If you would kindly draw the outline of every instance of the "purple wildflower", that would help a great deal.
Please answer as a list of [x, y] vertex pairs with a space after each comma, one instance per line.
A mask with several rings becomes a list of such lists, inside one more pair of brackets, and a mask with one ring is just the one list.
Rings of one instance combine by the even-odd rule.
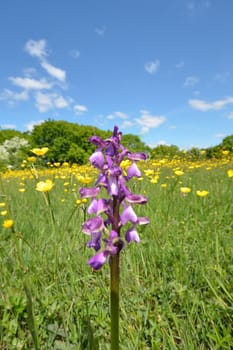
[[[124, 242], [121, 236], [121, 231], [126, 223], [131, 223], [132, 227], [127, 230], [125, 234], [125, 241], [128, 243], [132, 241], [141, 242], [136, 227], [138, 225], [149, 224], [149, 219], [145, 217], [138, 217], [134, 210], [134, 205], [139, 204], [144, 204], [148, 201], [144, 195], [133, 194], [127, 186], [127, 182], [133, 177], [140, 177], [141, 173], [135, 162], [146, 159], [146, 153], [132, 153], [121, 144], [122, 134], [115, 125], [112, 136], [104, 140], [98, 136], [93, 136], [88, 140], [97, 147], [96, 151], [91, 155], [89, 159], [92, 166], [99, 170], [99, 175], [94, 188], [84, 188], [80, 189], [80, 195], [84, 198], [91, 198], [91, 202], [87, 210], [88, 214], [94, 216], [86, 221], [82, 226], [82, 231], [91, 236], [91, 240], [86, 244], [98, 253], [87, 261], [94, 270], [100, 269], [111, 256], [119, 254], [124, 246]], [[127, 171], [127, 176], [124, 176], [120, 164], [125, 159], [133, 161]], [[107, 198], [98, 198], [100, 193], [101, 187], [107, 191]], [[100, 245], [104, 245], [103, 249]]]

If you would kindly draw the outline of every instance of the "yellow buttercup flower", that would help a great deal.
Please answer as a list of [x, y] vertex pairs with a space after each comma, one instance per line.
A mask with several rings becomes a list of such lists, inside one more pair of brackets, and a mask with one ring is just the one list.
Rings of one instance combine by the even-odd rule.
[[19, 188], [18, 191], [22, 193], [26, 191], [26, 189], [24, 188]]
[[36, 161], [36, 157], [32, 156], [30, 157], [28, 157], [27, 160], [32, 163], [34, 163]]
[[6, 206], [6, 203], [4, 202], [0, 202], [0, 208], [2, 208]]
[[31, 152], [38, 156], [43, 156], [48, 152], [49, 148], [48, 147], [44, 147], [42, 148], [35, 148], [31, 150]]
[[2, 211], [0, 212], [1, 216], [3, 216], [7, 215], [8, 211], [7, 213], [7, 210]]
[[228, 176], [229, 177], [233, 177], [233, 169], [229, 169], [227, 172]]
[[184, 172], [180, 170], [177, 170], [173, 172], [178, 176], [182, 176], [184, 173]]
[[155, 176], [149, 181], [152, 183], [157, 183], [159, 178], [159, 176]]
[[144, 172], [146, 176], [150, 176], [154, 174], [154, 170], [152, 169], [145, 169]]
[[162, 188], [166, 188], [167, 186], [167, 184], [166, 183], [162, 183], [161, 186]]
[[204, 190], [201, 191], [199, 190], [196, 191], [197, 196], [202, 197], [204, 197], [208, 195], [210, 193], [208, 191]]
[[2, 226], [5, 228], [9, 228], [13, 227], [14, 223], [15, 222], [11, 219], [7, 219], [6, 221], [5, 219]]
[[191, 191], [192, 190], [188, 187], [181, 187], [180, 190], [181, 193], [186, 194], [190, 193]]
[[52, 188], [54, 186], [54, 182], [48, 179], [48, 180], [38, 182], [36, 186], [36, 190], [42, 192], [49, 192]]
[[81, 199], [82, 200], [78, 199], [77, 198], [76, 203], [77, 205], [86, 204], [87, 203], [87, 199], [85, 198]]
[[83, 177], [83, 176], [79, 178], [79, 181], [83, 184], [90, 184], [88, 183], [92, 182], [92, 178], [87, 176], [85, 177]]

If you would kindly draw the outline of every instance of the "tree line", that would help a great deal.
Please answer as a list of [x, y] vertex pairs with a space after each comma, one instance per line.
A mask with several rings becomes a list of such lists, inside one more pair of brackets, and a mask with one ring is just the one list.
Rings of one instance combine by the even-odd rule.
[[[0, 130], [0, 169], [8, 168], [6, 166], [11, 166], [15, 168], [19, 167], [23, 160], [32, 155], [31, 148], [49, 147], [49, 151], [46, 155], [45, 162], [64, 162], [80, 164], [86, 164], [90, 156], [94, 150], [94, 146], [88, 142], [90, 136], [97, 135], [104, 139], [110, 136], [113, 131], [104, 131], [96, 127], [76, 124], [65, 121], [48, 120], [40, 124], [35, 126], [31, 132], [21, 132], [16, 130], [8, 129]], [[139, 136], [131, 134], [123, 134], [122, 141], [123, 145], [131, 151], [134, 152], [142, 151], [148, 154], [151, 159], [166, 157], [171, 158], [175, 156], [186, 157], [193, 159], [206, 158], [219, 158], [229, 153], [233, 154], [233, 135], [225, 137], [220, 145], [204, 149], [192, 148], [186, 151], [182, 151], [176, 145], [161, 145], [151, 148], [142, 141]]]

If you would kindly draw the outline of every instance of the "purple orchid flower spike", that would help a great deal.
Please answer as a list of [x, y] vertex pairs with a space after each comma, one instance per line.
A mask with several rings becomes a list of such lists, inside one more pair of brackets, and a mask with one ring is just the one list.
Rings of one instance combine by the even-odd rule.
[[[96, 146], [96, 150], [89, 158], [91, 165], [98, 170], [99, 174], [94, 187], [90, 188], [81, 188], [79, 192], [82, 198], [90, 198], [91, 202], [86, 212], [92, 217], [82, 224], [82, 232], [89, 235], [90, 239], [87, 243], [87, 247], [94, 249], [96, 253], [89, 259], [88, 263], [95, 271], [100, 270], [108, 260], [110, 267], [111, 323], [111, 349], [119, 350], [119, 291], [120, 269], [120, 253], [125, 246], [133, 241], [136, 243], [140, 242], [137, 226], [149, 224], [149, 218], [137, 215], [133, 207], [147, 203], [147, 197], [139, 194], [134, 194], [128, 186], [128, 182], [134, 177], [141, 177], [141, 173], [136, 163], [146, 159], [146, 153], [132, 153], [121, 144], [122, 137], [122, 133], [118, 131], [118, 127], [115, 125], [112, 136], [104, 140], [98, 136], [93, 136], [88, 140]], [[131, 163], [126, 175], [121, 167], [121, 163], [124, 159], [128, 159]], [[127, 226], [125, 233], [122, 238], [121, 231]], [[101, 191], [105, 191], [104, 197], [100, 197]]]
[[[111, 256], [118, 255], [125, 244], [121, 237], [121, 231], [126, 223], [131, 223], [132, 227], [127, 230], [124, 237], [126, 244], [134, 240], [137, 244], [140, 240], [135, 226], [149, 223], [148, 218], [138, 217], [134, 210], [134, 206], [139, 204], [141, 205], [147, 203], [147, 199], [144, 195], [133, 194], [127, 184], [132, 177], [141, 177], [141, 172], [136, 163], [146, 159], [146, 154], [141, 152], [132, 153], [121, 144], [122, 137], [122, 133], [118, 131], [118, 127], [115, 125], [112, 136], [104, 140], [98, 136], [93, 136], [88, 140], [96, 146], [96, 150], [89, 158], [91, 165], [99, 171], [99, 175], [94, 188], [81, 188], [79, 192], [82, 198], [91, 198], [91, 202], [86, 213], [93, 216], [82, 225], [82, 231], [91, 236], [91, 240], [86, 245], [98, 252], [96, 255], [89, 259], [89, 263], [93, 269], [100, 269]], [[125, 158], [132, 162], [127, 171], [127, 176], [123, 176], [123, 171], [121, 167], [121, 163]], [[107, 198], [100, 198], [101, 189], [107, 192]]]

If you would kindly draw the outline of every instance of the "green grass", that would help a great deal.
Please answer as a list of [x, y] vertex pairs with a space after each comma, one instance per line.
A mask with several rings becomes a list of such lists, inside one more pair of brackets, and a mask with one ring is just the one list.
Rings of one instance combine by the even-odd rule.
[[[174, 177], [170, 168], [163, 168], [158, 183], [153, 185], [146, 177], [142, 182], [137, 181], [132, 185], [137, 193], [146, 194], [149, 198], [148, 205], [136, 207], [135, 211], [150, 218], [150, 225], [140, 227], [141, 244], [131, 243], [121, 254], [120, 344], [122, 350], [177, 349], [195, 350], [200, 349], [233, 349], [233, 246], [232, 242], [233, 224], [233, 187], [232, 178], [228, 178], [226, 172], [230, 165], [207, 170], [203, 167], [196, 169], [187, 169], [182, 177]], [[29, 308], [23, 285], [25, 278], [32, 297], [33, 311], [38, 332], [39, 349], [73, 350], [90, 349], [106, 350], [110, 348], [109, 281], [109, 269], [107, 263], [99, 272], [92, 272], [86, 262], [93, 252], [85, 247], [88, 237], [81, 232], [81, 226], [85, 213], [80, 207], [75, 208], [76, 192], [72, 192], [70, 185], [68, 193], [64, 193], [64, 179], [56, 179], [56, 184], [50, 193], [51, 206], [47, 206], [42, 193], [35, 191], [35, 183], [32, 179], [24, 178], [26, 193], [19, 193], [21, 178], [2, 179], [0, 202], [6, 202], [14, 220], [18, 238], [8, 229], [0, 228], [0, 261], [1, 265], [0, 284], [0, 350], [35, 349], [31, 332], [33, 326], [28, 322]], [[180, 186], [188, 186], [193, 190], [183, 197], [179, 190]], [[208, 189], [209, 195], [203, 198], [197, 197], [196, 190]], [[18, 258], [17, 241], [22, 244], [22, 262]], [[55, 225], [51, 219], [51, 207], [55, 217]], [[168, 183], [166, 188], [161, 187], [161, 183]], [[77, 183], [77, 191], [81, 185]], [[61, 198], [65, 198], [65, 202], [61, 202]]]

